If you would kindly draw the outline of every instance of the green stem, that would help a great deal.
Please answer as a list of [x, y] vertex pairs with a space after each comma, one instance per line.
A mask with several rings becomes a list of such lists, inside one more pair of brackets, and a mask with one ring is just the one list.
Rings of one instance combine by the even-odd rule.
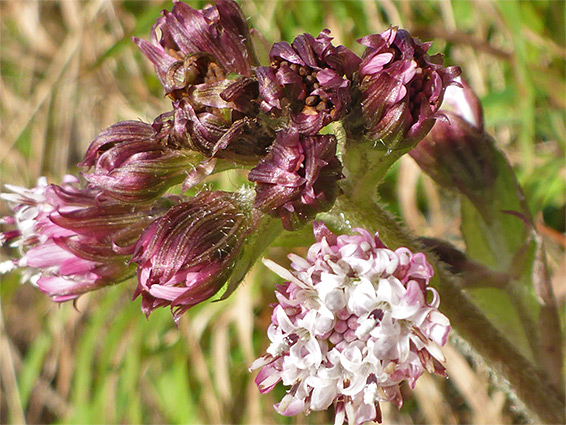
[[343, 159], [344, 163], [344, 170], [348, 176], [348, 180], [357, 182], [357, 184], [351, 186], [350, 195], [354, 200], [364, 200], [369, 194], [376, 197], [376, 188], [387, 172], [396, 161], [411, 149], [387, 150], [389, 149], [378, 141], [373, 148], [368, 148], [368, 142], [359, 144], [352, 141], [344, 153]]
[[232, 294], [247, 273], [267, 247], [275, 241], [283, 231], [281, 220], [266, 216], [261, 217], [263, 218], [259, 218], [252, 233], [249, 237], [244, 246], [244, 250], [237, 262], [224, 293], [220, 299], [223, 300]]
[[[486, 361], [492, 368], [500, 373], [508, 383], [515, 394], [538, 420], [548, 423], [564, 423], [566, 406], [561, 396], [547, 384], [544, 375], [525, 358], [516, 349], [470, 300], [462, 290], [458, 279], [446, 270], [442, 263], [429, 253], [428, 258], [435, 271], [434, 285], [438, 291], [442, 300], [442, 309], [449, 318], [454, 328]], [[424, 250], [393, 217], [383, 210], [371, 199], [362, 200], [358, 197], [354, 199], [347, 195], [342, 195], [337, 201], [329, 216], [337, 226], [345, 230], [350, 228], [354, 225], [363, 227], [369, 230], [379, 230], [381, 239], [392, 248], [403, 246], [415, 251]], [[344, 193], [352, 193], [349, 189]]]

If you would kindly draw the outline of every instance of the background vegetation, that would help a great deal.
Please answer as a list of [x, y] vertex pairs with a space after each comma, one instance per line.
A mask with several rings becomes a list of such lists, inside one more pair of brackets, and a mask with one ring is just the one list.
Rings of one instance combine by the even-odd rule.
[[[75, 304], [56, 305], [30, 285], [20, 285], [18, 274], [2, 276], [0, 328], [1, 423], [317, 423], [332, 421], [325, 413], [285, 418], [276, 414], [271, 406], [284, 395], [282, 387], [261, 397], [247, 368], [264, 350], [276, 278], [259, 263], [229, 300], [198, 305], [183, 317], [177, 330], [167, 309], [155, 311], [147, 321], [140, 312], [139, 299], [131, 303], [134, 281], [82, 297]], [[564, 1], [431, 1], [317, 1], [252, 0], [240, 2], [250, 22], [269, 42], [289, 40], [301, 32], [317, 33], [328, 26], [337, 42], [362, 53], [354, 41], [365, 34], [379, 32], [391, 25], [403, 26], [423, 40], [434, 40], [432, 51], [445, 53], [447, 64], [458, 64], [483, 101], [487, 127], [510, 160], [525, 191], [538, 228], [544, 238], [558, 302], [563, 312], [565, 300], [565, 161], [566, 110]], [[146, 38], [161, 9], [172, 7], [169, 1], [21, 1], [1, 1], [0, 162], [2, 182], [30, 186], [42, 174], [57, 183], [66, 171], [77, 172], [76, 165], [91, 140], [104, 128], [117, 121], [138, 118], [149, 122], [160, 113], [170, 109], [151, 66], [129, 39], [133, 35]], [[384, 405], [384, 423], [519, 423], [527, 420], [517, 402], [502, 392], [488, 368], [456, 342], [445, 347], [449, 380], [423, 375], [414, 392], [407, 391], [402, 411]], [[437, 188], [407, 156], [390, 172], [380, 193], [393, 211], [401, 216], [415, 234], [441, 237], [460, 245], [457, 198]], [[230, 188], [244, 180], [240, 173], [220, 176], [211, 186]], [[283, 239], [265, 255], [283, 263], [290, 244]], [[5, 203], [1, 205], [0, 215], [8, 214]], [[202, 7], [204, 2], [190, 1], [191, 6]], [[302, 247], [292, 247], [297, 253], [305, 253]], [[4, 247], [3, 257], [11, 253]]]

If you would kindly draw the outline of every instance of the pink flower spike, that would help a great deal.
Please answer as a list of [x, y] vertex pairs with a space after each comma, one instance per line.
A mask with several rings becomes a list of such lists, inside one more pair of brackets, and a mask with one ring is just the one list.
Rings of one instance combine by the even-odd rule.
[[[335, 235], [322, 223], [314, 223], [316, 243], [311, 246], [306, 259], [291, 254], [291, 271], [269, 260], [263, 260], [266, 266], [287, 280], [278, 290], [279, 303], [275, 305], [268, 336], [271, 343], [267, 349], [267, 354], [253, 363], [250, 369], [261, 369], [255, 381], [262, 393], [269, 391], [280, 381], [291, 388], [275, 408], [281, 414], [287, 416], [325, 410], [333, 404], [335, 409], [335, 424], [360, 425], [369, 421], [381, 421], [380, 403], [388, 401], [400, 408], [403, 402], [399, 386], [405, 380], [412, 387], [425, 370], [443, 375], [441, 346], [446, 343], [450, 325], [449, 321], [438, 309], [438, 293], [427, 285], [434, 271], [422, 253], [413, 254], [408, 248], [388, 249], [378, 237], [363, 229], [355, 229], [356, 235]], [[433, 302], [427, 303], [426, 291], [433, 291]]]

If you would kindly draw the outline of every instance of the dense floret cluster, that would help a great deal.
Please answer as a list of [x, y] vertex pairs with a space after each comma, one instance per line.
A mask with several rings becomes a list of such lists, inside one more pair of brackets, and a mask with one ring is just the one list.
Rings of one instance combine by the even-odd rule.
[[291, 272], [268, 260], [266, 265], [288, 281], [278, 287], [277, 301], [268, 333], [271, 342], [266, 354], [252, 365], [252, 369], [262, 368], [256, 379], [260, 392], [270, 392], [279, 381], [291, 388], [276, 408], [280, 414], [289, 415], [327, 409], [333, 404], [336, 412], [336, 423], [360, 424], [381, 419], [379, 402], [390, 401], [400, 408], [403, 401], [398, 384], [406, 380], [412, 388], [423, 371], [444, 375], [443, 356], [439, 347], [446, 343], [450, 327], [448, 319], [438, 311], [439, 299], [437, 290], [427, 285], [434, 272], [422, 253], [413, 253], [406, 248], [390, 250], [375, 236], [363, 229], [353, 229], [359, 234], [335, 236], [321, 223], [315, 223], [316, 243], [309, 248], [307, 259], [291, 254]]

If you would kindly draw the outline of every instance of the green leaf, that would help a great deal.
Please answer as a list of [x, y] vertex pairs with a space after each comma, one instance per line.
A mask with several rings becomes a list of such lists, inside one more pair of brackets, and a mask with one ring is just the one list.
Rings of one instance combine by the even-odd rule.
[[315, 241], [313, 233], [312, 221], [308, 223], [300, 229], [292, 232], [285, 231], [280, 234], [280, 236], [270, 245], [275, 247], [290, 248], [294, 248], [304, 246], [308, 246], [312, 245]]
[[223, 300], [230, 296], [266, 248], [280, 235], [283, 230], [281, 220], [265, 216], [262, 221], [257, 227], [252, 235], [250, 235], [244, 246], [243, 251], [235, 266], [225, 291], [219, 300]]
[[21, 370], [18, 376], [18, 388], [23, 409], [26, 410], [32, 390], [38, 379], [44, 366], [44, 361], [52, 343], [52, 339], [49, 333], [42, 333], [33, 343], [26, 355], [23, 361]]
[[[535, 242], [532, 238], [532, 220], [523, 195], [511, 167], [501, 152], [493, 150], [496, 160], [497, 176], [492, 187], [488, 188], [472, 200], [461, 195], [461, 231], [466, 244], [466, 252], [470, 258], [490, 267], [494, 271], [506, 273], [512, 279], [504, 290], [471, 290], [470, 292], [476, 302], [493, 322], [524, 354], [528, 354], [531, 359], [538, 359], [536, 328], [540, 307], [537, 302], [532, 285], [532, 276]], [[515, 310], [513, 315], [511, 306]]]
[[152, 379], [153, 384], [159, 400], [168, 421], [175, 424], [183, 424], [189, 421], [193, 423], [202, 423], [197, 409], [195, 403], [193, 403], [189, 386], [189, 373], [186, 362], [180, 361], [175, 361], [156, 378]]

